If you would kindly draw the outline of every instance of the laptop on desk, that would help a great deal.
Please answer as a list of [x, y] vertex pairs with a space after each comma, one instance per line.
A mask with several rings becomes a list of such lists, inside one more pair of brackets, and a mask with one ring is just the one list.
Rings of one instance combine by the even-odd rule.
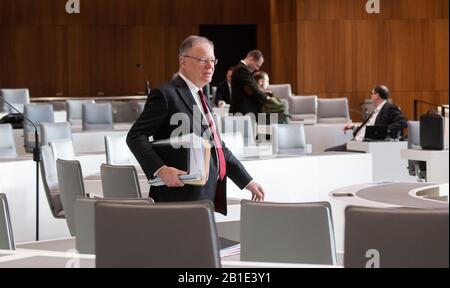
[[388, 132], [388, 126], [366, 126], [364, 141], [382, 141], [386, 140]]

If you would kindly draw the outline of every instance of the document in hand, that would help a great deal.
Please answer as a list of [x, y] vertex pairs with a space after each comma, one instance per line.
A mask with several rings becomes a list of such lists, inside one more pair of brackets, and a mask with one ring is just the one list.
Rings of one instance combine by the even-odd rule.
[[[179, 137], [174, 137], [169, 139], [154, 141], [152, 144], [153, 148], [165, 165], [179, 169], [187, 172], [187, 175], [183, 175], [179, 177], [185, 184], [201, 186], [205, 185], [208, 180], [209, 172], [209, 166], [211, 154], [211, 146], [209, 142], [194, 134], [190, 134]], [[149, 184], [155, 186], [166, 185], [159, 177], [157, 177], [148, 181]]]

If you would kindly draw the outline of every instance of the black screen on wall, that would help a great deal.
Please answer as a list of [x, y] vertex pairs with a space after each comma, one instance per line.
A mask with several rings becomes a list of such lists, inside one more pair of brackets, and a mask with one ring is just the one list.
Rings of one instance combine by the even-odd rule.
[[219, 60], [218, 64], [216, 67], [211, 85], [215, 85], [219, 82], [225, 79], [225, 74], [228, 67], [236, 65], [240, 60], [245, 58], [246, 55], [250, 50], [257, 49], [257, 29], [256, 25], [200, 25], [200, 36], [206, 37], [214, 43], [215, 49], [215, 55]]

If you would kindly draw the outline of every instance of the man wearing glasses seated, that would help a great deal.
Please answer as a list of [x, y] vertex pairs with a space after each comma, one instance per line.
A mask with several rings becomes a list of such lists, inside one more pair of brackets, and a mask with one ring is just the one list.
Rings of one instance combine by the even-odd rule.
[[[389, 90], [385, 85], [377, 85], [371, 91], [371, 97], [375, 109], [361, 125], [357, 126], [351, 123], [346, 124], [343, 129], [344, 133], [351, 129], [355, 141], [363, 141], [365, 136], [366, 126], [387, 126], [388, 136], [389, 138], [396, 139], [402, 136], [403, 129], [407, 127], [407, 119], [396, 105], [388, 102], [389, 96], [390, 95]], [[345, 144], [333, 147], [324, 150], [327, 151], [347, 151], [347, 146]]]

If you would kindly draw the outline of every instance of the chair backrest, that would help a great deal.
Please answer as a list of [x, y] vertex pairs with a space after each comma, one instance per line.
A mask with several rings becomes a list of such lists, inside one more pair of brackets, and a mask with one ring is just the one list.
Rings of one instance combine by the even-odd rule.
[[13, 158], [18, 156], [17, 153], [12, 126], [12, 125], [8, 123], [6, 124], [0, 124], [0, 158]]
[[408, 147], [410, 149], [420, 149], [420, 121], [408, 121]]
[[139, 115], [134, 103], [130, 101], [112, 101], [111, 104], [112, 105], [113, 121], [115, 123], [128, 123], [133, 122], [137, 119], [138, 115]]
[[134, 157], [129, 148], [126, 142], [126, 135], [105, 135], [105, 144], [106, 156], [107, 164], [118, 165], [129, 165], [133, 163]]
[[220, 137], [223, 142], [224, 142], [226, 147], [237, 157], [244, 157], [245, 155], [244, 143], [244, 139], [241, 133], [237, 132], [238, 133], [222, 133]]
[[220, 267], [219, 244], [212, 206], [212, 202], [200, 202], [176, 202], [152, 205], [132, 205], [113, 203], [98, 203], [95, 212], [96, 267], [158, 267], [162, 268], [175, 267], [181, 268]]
[[76, 242], [76, 248], [79, 253], [84, 254], [95, 254], [95, 209], [96, 203], [103, 202], [109, 202], [131, 204], [154, 204], [153, 198], [139, 199], [124, 199], [126, 198], [117, 199], [86, 198], [79, 197], [81, 198], [77, 198], [75, 205], [75, 220]]
[[75, 152], [72, 140], [70, 139], [60, 139], [58, 140], [54, 140], [49, 143], [52, 150], [53, 156], [56, 162], [57, 159], [71, 160], [75, 159]]
[[86, 103], [89, 103], [94, 104], [96, 100], [66, 100], [67, 120], [67, 121], [72, 123], [73, 124], [81, 124], [82, 118], [82, 105]]
[[57, 171], [56, 166], [56, 162], [53, 156], [52, 150], [49, 145], [41, 146], [41, 159], [40, 164], [42, 180], [45, 192], [52, 214], [56, 218], [64, 218], [64, 212], [61, 200], [61, 194], [59, 188]]
[[[0, 95], [1, 95], [18, 110], [23, 113], [24, 111], [24, 105], [30, 103], [30, 96], [29, 89], [0, 89]], [[1, 103], [3, 104], [3, 111], [4, 111], [8, 113], [18, 113], [15, 111], [5, 103]]]
[[[50, 104], [26, 104], [24, 108], [24, 115], [32, 121], [37, 127], [39, 133], [40, 129], [40, 123], [47, 122], [51, 123], [55, 122], [54, 119], [53, 106]], [[28, 121], [24, 121], [24, 132], [25, 150], [31, 153], [35, 145], [34, 128]]]
[[82, 106], [82, 126], [83, 130], [113, 130], [113, 120], [112, 107], [111, 103], [99, 103], [101, 104], [84, 103]]
[[271, 125], [271, 134], [272, 150], [273, 154], [302, 154], [307, 153], [305, 134], [304, 125], [301, 123], [291, 123], [289, 124], [275, 124]]
[[449, 267], [449, 209], [443, 209], [384, 208], [348, 206], [345, 211], [345, 240], [344, 267], [380, 267], [384, 268], [393, 267], [407, 268], [412, 267]]
[[80, 163], [76, 160], [67, 160], [57, 159], [57, 170], [59, 186], [61, 193], [61, 198], [66, 219], [71, 235], [75, 237], [75, 226], [74, 207], [77, 197], [85, 197], [85, 192], [82, 172]]
[[15, 245], [13, 235], [8, 205], [6, 194], [0, 193], [0, 249], [11, 250], [15, 250]]
[[327, 264], [337, 264], [331, 208], [328, 202], [306, 203], [276, 203], [241, 200], [241, 224], [240, 228], [241, 246], [241, 261], [277, 262], [284, 263]]
[[274, 95], [280, 98], [281, 99], [288, 99], [292, 94], [291, 84], [273, 84], [268, 86], [268, 90], [272, 91]]
[[241, 133], [244, 138], [244, 145], [255, 145], [255, 126], [250, 115], [246, 115], [244, 116], [228, 116], [222, 117], [222, 130], [221, 128], [222, 133]]
[[317, 114], [318, 102], [318, 97], [315, 95], [306, 95], [304, 96], [293, 96], [288, 98], [289, 102], [289, 113], [292, 114], [302, 114], [306, 115], [313, 114]]
[[330, 99], [318, 98], [318, 123], [347, 123], [350, 119], [349, 115], [348, 98], [336, 98]]
[[138, 175], [135, 167], [131, 165], [117, 165], [101, 164], [101, 171], [102, 189], [104, 198], [142, 198]]
[[72, 135], [70, 122], [59, 122], [51, 123], [45, 122], [40, 124], [41, 136], [41, 146], [44, 145], [49, 145], [50, 141], [64, 139], [68, 139], [72, 140]]

